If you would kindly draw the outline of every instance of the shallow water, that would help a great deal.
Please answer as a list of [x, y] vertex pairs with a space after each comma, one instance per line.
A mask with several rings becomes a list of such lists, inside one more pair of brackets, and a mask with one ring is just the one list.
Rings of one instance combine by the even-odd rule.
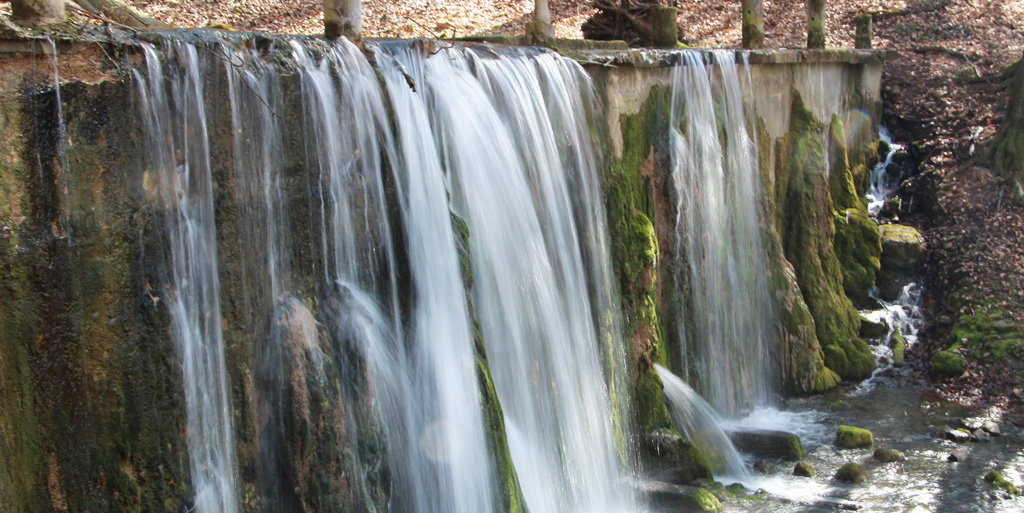
[[[1007, 423], [999, 423], [1003, 436], [993, 438], [991, 442], [954, 443], [932, 435], [946, 426], [957, 428], [961, 418], [987, 418], [1000, 422], [998, 416], [987, 412], [969, 411], [937, 402], [920, 381], [911, 380], [910, 370], [896, 370], [881, 378], [875, 377], [875, 386], [868, 388], [850, 387], [817, 397], [789, 400], [784, 411], [762, 411], [739, 423], [744, 426], [787, 430], [800, 434], [808, 453], [803, 460], [816, 470], [815, 478], [792, 477], [792, 464], [781, 464], [769, 475], [756, 477], [753, 483], [743, 483], [749, 488], [762, 488], [768, 494], [725, 501], [726, 511], [776, 512], [835, 511], [840, 503], [863, 511], [892, 512], [929, 512], [1024, 511], [1024, 499], [1008, 496], [983, 482], [983, 476], [994, 468], [1020, 487], [1024, 467], [1024, 431]], [[905, 460], [893, 463], [879, 463], [872, 458], [874, 449], [837, 449], [834, 444], [835, 432], [841, 423], [869, 429], [874, 434], [875, 447], [893, 448], [904, 453]], [[831, 479], [839, 467], [848, 462], [860, 463], [869, 471], [866, 481], [858, 485], [838, 484]], [[957, 450], [967, 451], [966, 460], [959, 462], [947, 462], [950, 453]], [[832, 411], [830, 406], [839, 401], [845, 404]], [[729, 484], [726, 476], [718, 481]]]

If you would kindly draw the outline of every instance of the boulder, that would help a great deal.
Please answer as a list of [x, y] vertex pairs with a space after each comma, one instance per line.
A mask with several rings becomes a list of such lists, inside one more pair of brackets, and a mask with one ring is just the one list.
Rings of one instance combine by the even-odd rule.
[[798, 435], [784, 431], [758, 430], [751, 431], [737, 431], [730, 433], [730, 438], [739, 451], [755, 455], [763, 458], [780, 459], [791, 461], [799, 461], [806, 452]]
[[669, 483], [654, 481], [649, 481], [641, 484], [641, 490], [646, 494], [649, 501], [653, 504], [661, 506], [671, 506], [676, 510], [712, 513], [724, 513], [724, 507], [719, 499], [709, 491], [703, 488], [677, 485]]
[[905, 363], [905, 358], [906, 342], [904, 337], [899, 331], [894, 332], [890, 342], [893, 350], [893, 365], [896, 367], [903, 367]]
[[912, 273], [918, 271], [924, 257], [921, 234], [912, 227], [900, 225], [881, 225], [879, 229], [882, 248], [881, 265], [884, 269]]
[[1012, 494], [1016, 495], [1020, 493], [1018, 488], [1014, 484], [1007, 480], [997, 470], [990, 470], [984, 477], [985, 482], [992, 486]]
[[900, 461], [904, 459], [903, 453], [897, 450], [889, 448], [877, 448], [873, 455], [874, 459], [880, 462], [885, 463]]
[[774, 472], [776, 468], [776, 464], [773, 462], [765, 460], [761, 460], [756, 462], [753, 467], [756, 472], [760, 474], [766, 475]]
[[861, 321], [859, 335], [863, 338], [870, 338], [868, 339], [880, 338], [886, 335], [889, 331], [889, 327], [884, 319], [878, 322], [869, 319], [861, 315]]
[[645, 433], [642, 440], [642, 451], [647, 467], [651, 469], [664, 480], [674, 484], [687, 484], [700, 479], [709, 479], [713, 477], [710, 464], [702, 451], [692, 443], [680, 436], [673, 430], [661, 428]]
[[836, 443], [838, 447], [847, 449], [860, 448], [871, 448], [873, 445], [873, 436], [871, 432], [865, 429], [849, 426], [841, 425], [837, 432]]
[[797, 464], [794, 467], [793, 474], [794, 476], [803, 477], [814, 477], [816, 473], [812, 466], [803, 461], [795, 463]]
[[970, 434], [968, 431], [960, 429], [953, 429], [947, 427], [943, 432], [943, 437], [947, 440], [952, 441], [958, 443], [965, 443], [970, 441]]
[[966, 461], [969, 455], [967, 451], [963, 449], [953, 449], [947, 457], [947, 461], [953, 463]]
[[1001, 436], [1001, 432], [1000, 429], [999, 424], [993, 421], [985, 421], [982, 426], [982, 429], [988, 433], [993, 436]]
[[843, 465], [836, 473], [834, 477], [836, 481], [838, 481], [856, 484], [863, 482], [867, 475], [866, 469], [861, 465], [852, 462]]
[[958, 355], [952, 351], [944, 350], [936, 353], [932, 356], [930, 373], [931, 377], [937, 379], [959, 377], [963, 372], [963, 359]]

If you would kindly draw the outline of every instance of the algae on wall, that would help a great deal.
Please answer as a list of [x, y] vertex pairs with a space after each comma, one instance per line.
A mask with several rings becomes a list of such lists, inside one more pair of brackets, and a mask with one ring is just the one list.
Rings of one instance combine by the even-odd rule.
[[609, 227], [614, 270], [618, 277], [622, 303], [624, 336], [630, 349], [628, 362], [636, 367], [632, 370], [635, 422], [642, 431], [670, 425], [661, 382], [652, 364], [668, 365], [668, 353], [661, 322], [664, 305], [661, 282], [665, 266], [659, 265], [662, 253], [653, 220], [657, 218], [656, 202], [665, 200], [656, 197], [654, 180], [663, 179], [669, 168], [661, 159], [667, 159], [666, 142], [658, 139], [668, 125], [670, 91], [656, 86], [649, 94], [639, 113], [620, 115], [622, 150], [620, 158], [608, 156], [602, 183]]
[[[775, 143], [776, 170], [775, 197], [778, 206], [776, 217], [786, 258], [793, 265], [803, 297], [814, 320], [816, 335], [823, 350], [825, 365], [843, 379], [854, 380], [869, 377], [875, 368], [874, 357], [866, 343], [858, 337], [859, 315], [845, 292], [843, 268], [834, 245], [838, 214], [830, 190], [827, 129], [802, 102], [799, 94], [795, 93], [792, 102], [789, 132]], [[847, 173], [836, 173], [839, 180], [847, 180]]]
[[[0, 439], [5, 457], [0, 459], [0, 501], [8, 511], [146, 511], [184, 508], [189, 479], [185, 439], [181, 375], [175, 364], [167, 314], [146, 284], [158, 283], [162, 221], [147, 202], [134, 128], [123, 113], [131, 111], [129, 84], [121, 82], [69, 83], [60, 86], [61, 106], [54, 87], [34, 85], [49, 82], [28, 72], [23, 82], [0, 89], [0, 139], [5, 141], [0, 167], [3, 202], [0, 266], [8, 277], [0, 289], [0, 376]], [[6, 62], [32, 68], [31, 58], [11, 57]]]

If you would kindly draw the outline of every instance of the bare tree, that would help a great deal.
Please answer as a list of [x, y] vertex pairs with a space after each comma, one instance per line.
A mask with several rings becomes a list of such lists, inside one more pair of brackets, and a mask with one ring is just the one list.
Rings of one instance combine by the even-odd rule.
[[527, 40], [532, 44], [548, 44], [554, 36], [554, 34], [548, 0], [535, 0], [535, 8], [532, 21], [526, 24], [526, 32]]

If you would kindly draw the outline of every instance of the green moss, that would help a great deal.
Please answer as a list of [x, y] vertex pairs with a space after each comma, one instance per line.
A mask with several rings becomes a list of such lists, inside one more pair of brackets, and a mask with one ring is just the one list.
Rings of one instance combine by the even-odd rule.
[[878, 461], [884, 463], [895, 462], [904, 459], [904, 454], [897, 450], [889, 448], [879, 448], [874, 451], [873, 458]]
[[812, 466], [805, 462], [797, 462], [794, 467], [793, 474], [794, 476], [805, 477], [814, 477], [816, 473]]
[[1020, 494], [1019, 489], [1012, 483], [1006, 479], [1002, 474], [995, 470], [990, 470], [984, 477], [984, 481], [992, 486], [1012, 494], [1016, 495]]
[[689, 506], [689, 510], [711, 513], [720, 513], [724, 512], [724, 507], [720, 500], [713, 494], [707, 490], [702, 488], [696, 488], [687, 495]]
[[668, 116], [670, 95], [668, 90], [656, 88], [650, 92], [647, 101], [639, 113], [619, 117], [623, 144], [621, 158], [609, 160], [604, 170], [602, 182], [610, 234], [612, 262], [619, 282], [624, 325], [623, 329], [628, 345], [627, 353], [640, 359], [628, 363], [637, 373], [633, 376], [636, 425], [642, 429], [668, 425], [668, 417], [662, 392], [662, 385], [653, 368], [652, 363], [667, 364], [668, 349], [663, 341], [659, 309], [661, 304], [657, 283], [659, 268], [659, 247], [653, 222], [655, 211], [651, 176], [655, 167], [659, 165], [654, 156], [654, 146], [659, 143], [655, 136], [664, 132]]
[[865, 429], [845, 425], [841, 425], [837, 430], [836, 445], [841, 448], [849, 449], [858, 448], [869, 448], [873, 446], [873, 436], [871, 432]]
[[641, 373], [636, 386], [635, 401], [638, 425], [641, 430], [647, 430], [670, 426], [668, 413], [664, 398], [663, 385], [655, 370], [651, 368]]
[[[774, 308], [779, 320], [782, 352], [786, 357], [781, 359], [782, 380], [784, 389], [792, 393], [808, 393], [825, 391], [839, 384], [840, 378], [825, 366], [815, 327], [815, 323], [800, 290], [793, 267], [785, 258], [780, 232], [776, 223], [765, 223], [764, 238], [768, 259], [769, 284], [773, 297], [777, 298]], [[764, 194], [762, 198], [765, 219], [781, 219], [780, 207], [775, 186], [777, 182], [788, 180], [788, 173], [780, 173], [773, 177], [770, 158], [773, 143], [763, 118], [757, 117], [757, 124], [760, 166]], [[776, 156], [782, 151], [783, 141], [779, 141]], [[785, 184], [777, 190], [786, 190]]]
[[[868, 346], [858, 336], [860, 316], [845, 293], [843, 267], [834, 249], [835, 221], [837, 216], [829, 189], [826, 155], [826, 129], [803, 104], [799, 94], [794, 94], [789, 132], [778, 145], [776, 170], [779, 175], [776, 181], [775, 196], [779, 203], [777, 222], [781, 229], [785, 257], [793, 264], [802, 295], [815, 322], [816, 334], [823, 350], [824, 364], [843, 379], [855, 380], [869, 378], [876, 364]], [[852, 181], [840, 188], [848, 193], [852, 188]], [[860, 218], [851, 214], [852, 219]]]
[[1016, 322], [1005, 310], [999, 309], [986, 310], [983, 306], [974, 310], [978, 313], [965, 313], [958, 317], [950, 332], [950, 337], [954, 344], [952, 348], [964, 348], [969, 359], [986, 363], [1002, 361], [1018, 356], [1024, 347], [1024, 326]]
[[950, 378], [960, 376], [963, 372], [963, 359], [958, 355], [950, 351], [939, 351], [932, 356], [930, 373], [933, 378], [941, 379], [942, 378]]
[[906, 344], [905, 339], [902, 334], [897, 331], [893, 333], [892, 340], [893, 360], [895, 367], [903, 367], [905, 363], [905, 356]]
[[867, 472], [864, 467], [856, 463], [851, 462], [843, 465], [835, 474], [835, 480], [855, 484], [861, 483], [867, 476]]

